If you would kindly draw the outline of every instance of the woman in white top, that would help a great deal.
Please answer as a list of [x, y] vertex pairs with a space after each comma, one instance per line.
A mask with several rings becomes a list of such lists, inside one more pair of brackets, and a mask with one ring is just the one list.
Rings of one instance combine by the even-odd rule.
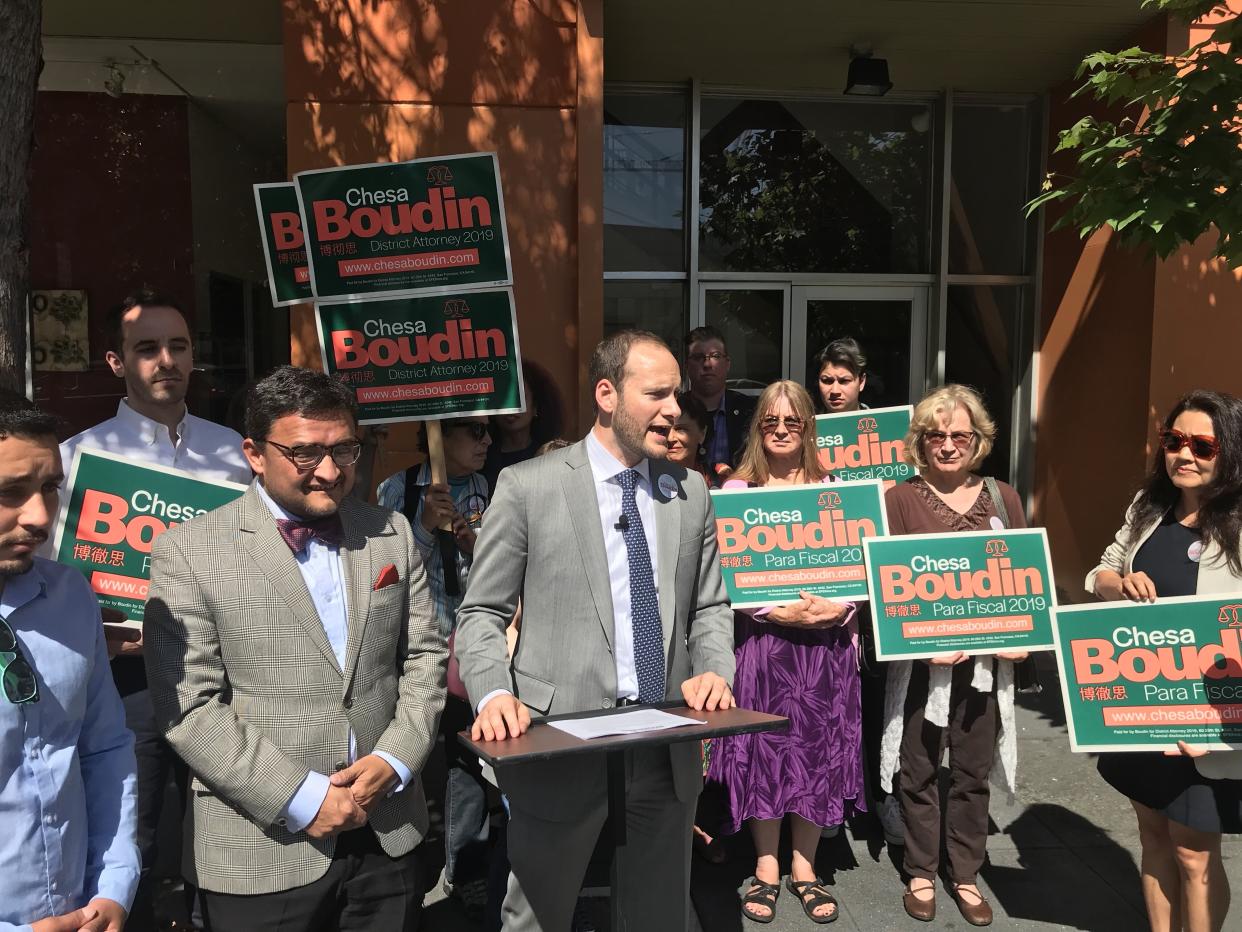
[[[1130, 506], [1123, 526], [1086, 581], [1086, 588], [1104, 600], [1152, 601], [1162, 597], [1242, 592], [1242, 401], [1230, 395], [1196, 390], [1185, 396], [1168, 415], [1147, 481]], [[1097, 768], [1107, 782], [1130, 799], [1139, 820], [1143, 892], [1152, 932], [1220, 932], [1231, 897], [1221, 855], [1221, 833], [1242, 833], [1242, 752], [1207, 753], [1179, 742], [1180, 752], [1101, 754]]]

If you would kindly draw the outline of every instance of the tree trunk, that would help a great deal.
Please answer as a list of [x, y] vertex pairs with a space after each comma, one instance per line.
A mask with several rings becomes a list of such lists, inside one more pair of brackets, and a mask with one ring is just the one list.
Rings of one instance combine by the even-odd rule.
[[26, 387], [27, 335], [27, 307], [29, 284], [29, 250], [26, 233], [29, 198], [29, 168], [33, 137], [33, 119], [38, 77], [42, 66], [41, 47], [41, 0], [0, 0], [0, 384], [24, 392]]

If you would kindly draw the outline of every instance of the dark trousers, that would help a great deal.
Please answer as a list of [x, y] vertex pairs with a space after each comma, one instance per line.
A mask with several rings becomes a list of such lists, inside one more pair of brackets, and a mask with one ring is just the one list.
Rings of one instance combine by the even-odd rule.
[[861, 728], [864, 762], [864, 777], [868, 803], [877, 803], [886, 796], [881, 787], [881, 745], [884, 726], [887, 663], [875, 658], [874, 637], [870, 607], [865, 603], [859, 603], [858, 615], [860, 630], [860, 639], [863, 655], [860, 673]]
[[392, 859], [382, 849], [372, 829], [363, 827], [339, 835], [334, 858], [324, 876], [308, 885], [271, 894], [235, 895], [201, 890], [205, 923], [209, 932], [356, 932], [417, 932], [424, 891], [418, 860], [414, 852]]
[[949, 751], [950, 782], [944, 816], [949, 878], [955, 883], [973, 884], [985, 857], [989, 817], [989, 775], [993, 761], [998, 725], [996, 693], [982, 693], [970, 687], [974, 666], [973, 659], [954, 666], [947, 728], [940, 728], [925, 721], [924, 710], [928, 693], [928, 664], [914, 661], [905, 706], [905, 721], [902, 745], [899, 793], [906, 825], [905, 870], [912, 877], [934, 880], [938, 872], [941, 832], [939, 766], [946, 744]]
[[447, 771], [444, 807], [445, 857], [445, 879], [450, 885], [486, 879], [488, 875], [490, 819], [487, 797], [488, 784], [483, 777], [478, 756], [467, 751], [457, 738], [457, 733], [470, 728], [474, 718], [469, 703], [449, 695], [442, 714], [440, 726], [443, 739]]

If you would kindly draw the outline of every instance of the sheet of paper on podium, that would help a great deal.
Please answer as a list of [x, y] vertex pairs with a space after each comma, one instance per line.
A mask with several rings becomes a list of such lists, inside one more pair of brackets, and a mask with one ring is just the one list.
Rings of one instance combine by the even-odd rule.
[[548, 722], [548, 726], [561, 730], [583, 741], [606, 736], [632, 734], [696, 725], [707, 724], [703, 720], [672, 714], [655, 708], [643, 708], [627, 713], [620, 713], [608, 716], [561, 720]]

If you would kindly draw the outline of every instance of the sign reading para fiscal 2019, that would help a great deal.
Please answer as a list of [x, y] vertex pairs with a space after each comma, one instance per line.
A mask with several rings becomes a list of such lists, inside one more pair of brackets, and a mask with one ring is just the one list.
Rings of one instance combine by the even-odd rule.
[[771, 606], [797, 601], [803, 591], [835, 600], [865, 601], [868, 597], [862, 547], [865, 539], [888, 533], [880, 482], [864, 481], [768, 488], [715, 490], [711, 493], [715, 512], [721, 569], [732, 605], [737, 608]]
[[233, 483], [202, 480], [179, 470], [142, 464], [101, 451], [79, 448], [75, 453], [56, 530], [55, 560], [81, 570], [103, 606], [118, 609], [134, 620], [142, 620], [147, 593], [153, 539], [171, 527], [232, 501], [243, 493], [247, 486]]
[[1114, 602], [1058, 608], [1055, 617], [1057, 656], [1072, 749], [1080, 752], [1176, 750], [1178, 739], [1208, 750], [1242, 749], [1242, 594], [1160, 598], [1153, 603]]
[[382, 294], [413, 294], [512, 284], [512, 275], [498, 162], [494, 153], [472, 153], [406, 161], [303, 171], [294, 176], [305, 229], [312, 291], [317, 299], [359, 299]]
[[1052, 649], [1053, 643], [1051, 614], [1056, 602], [1046, 535], [1043, 529], [1015, 529], [1011, 530], [899, 536], [865, 540], [864, 549], [872, 595], [876, 656], [883, 660], [919, 659], [961, 651], [969, 655]]
[[385, 299], [345, 304], [317, 303], [316, 314], [324, 370], [355, 388], [360, 425], [518, 412], [524, 409], [524, 385], [511, 289], [495, 289], [446, 295]]
[[886, 489], [914, 475], [914, 468], [904, 460], [905, 436], [909, 429], [913, 408], [907, 405], [827, 414], [816, 416], [816, 443], [821, 464], [837, 478], [845, 480], [875, 479], [882, 480]]
[[284, 306], [309, 301], [312, 297], [305, 245], [295, 186], [291, 183], [272, 183], [253, 186], [273, 306]]

